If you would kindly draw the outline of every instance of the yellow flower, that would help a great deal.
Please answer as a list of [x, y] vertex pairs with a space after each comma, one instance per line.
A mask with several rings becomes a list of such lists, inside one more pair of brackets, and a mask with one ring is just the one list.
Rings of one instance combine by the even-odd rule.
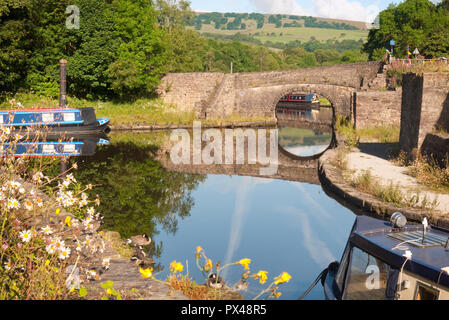
[[273, 283], [277, 284], [287, 282], [291, 279], [291, 277], [288, 273], [284, 272], [279, 276], [274, 278], [275, 282]]
[[273, 295], [275, 298], [279, 298], [282, 294], [281, 292], [274, 292]]
[[170, 270], [172, 273], [181, 272], [183, 271], [183, 265], [181, 263], [174, 261], [170, 264]]
[[65, 218], [65, 222], [69, 228], [71, 225], [71, 220], [70, 216], [68, 216]]
[[239, 264], [243, 266], [246, 270], [249, 270], [249, 264], [251, 263], [251, 259], [245, 258], [243, 259], [239, 260], [241, 261], [236, 262], [236, 264]]
[[45, 266], [48, 266], [50, 264], [50, 260], [47, 259], [45, 262]]
[[263, 284], [266, 282], [267, 278], [267, 271], [262, 271], [262, 270], [257, 273], [253, 275], [254, 280], [255, 279], [259, 279], [260, 283]]
[[211, 259], [208, 259], [206, 264], [204, 265], [203, 270], [206, 272], [210, 271], [213, 267], [213, 265]]
[[59, 214], [61, 210], [60, 208], [57, 208], [55, 214], [58, 215], [59, 215]]
[[143, 278], [148, 278], [152, 277], [152, 274], [153, 268], [148, 268], [144, 270], [145, 269], [139, 268], [139, 272], [141, 273]]
[[201, 246], [197, 246], [196, 251], [196, 259], [199, 259], [200, 257], [200, 252], [203, 250]]

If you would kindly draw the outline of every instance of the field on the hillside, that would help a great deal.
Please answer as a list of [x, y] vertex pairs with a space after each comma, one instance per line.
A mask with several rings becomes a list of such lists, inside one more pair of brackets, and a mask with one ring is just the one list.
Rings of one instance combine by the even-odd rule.
[[[361, 39], [365, 41], [367, 37], [368, 33], [363, 23], [359, 22], [315, 18], [319, 21], [343, 23], [359, 28], [356, 30], [350, 30], [326, 28], [308, 27], [283, 27], [287, 23], [293, 23], [298, 20], [294, 20], [287, 18], [281, 18], [282, 26], [278, 27], [273, 23], [268, 23], [268, 19], [270, 15], [265, 15], [265, 21], [262, 28], [257, 28], [257, 21], [248, 19], [242, 19], [241, 22], [245, 24], [245, 28], [240, 30], [228, 30], [225, 23], [217, 30], [213, 20], [208, 24], [202, 22], [199, 32], [204, 33], [217, 34], [230, 36], [239, 33], [246, 35], [250, 35], [263, 42], [268, 41], [286, 43], [298, 40], [302, 42], [308, 42], [313, 36], [317, 41], [338, 40], [353, 40], [357, 41]], [[235, 18], [229, 16], [226, 21], [231, 24]], [[300, 19], [298, 23], [305, 25]]]

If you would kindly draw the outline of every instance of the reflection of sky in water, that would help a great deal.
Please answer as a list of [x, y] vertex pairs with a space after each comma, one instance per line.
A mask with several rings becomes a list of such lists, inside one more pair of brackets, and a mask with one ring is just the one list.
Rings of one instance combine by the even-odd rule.
[[[174, 236], [162, 232], [153, 239], [163, 243], [162, 255], [159, 262], [168, 268], [171, 261], [176, 260], [184, 263], [188, 259], [190, 276], [203, 284], [203, 279], [195, 264], [195, 249], [198, 245], [204, 248], [207, 255], [215, 262], [219, 259], [223, 264], [246, 258], [253, 259], [250, 265], [252, 273], [261, 270], [269, 271], [267, 285], [270, 280], [284, 271], [289, 272], [292, 278], [289, 283], [281, 285], [282, 299], [297, 299], [329, 263], [340, 258], [355, 218], [354, 214], [324, 194], [320, 186], [303, 183], [247, 177], [219, 175], [209, 175], [207, 180], [192, 193], [195, 203], [190, 216], [180, 222], [178, 232]], [[238, 281], [243, 270], [242, 266], [232, 266], [227, 272], [223, 271], [224, 280], [231, 285]], [[243, 296], [247, 299], [253, 298], [264, 287], [251, 278], [249, 289]], [[323, 288], [319, 283], [307, 298], [312, 299], [324, 299]], [[157, 277], [163, 280], [168, 273], [164, 272]]]
[[314, 156], [323, 152], [330, 146], [328, 145], [318, 145], [314, 146], [304, 146], [286, 147], [283, 149], [290, 153], [297, 156], [304, 157]]

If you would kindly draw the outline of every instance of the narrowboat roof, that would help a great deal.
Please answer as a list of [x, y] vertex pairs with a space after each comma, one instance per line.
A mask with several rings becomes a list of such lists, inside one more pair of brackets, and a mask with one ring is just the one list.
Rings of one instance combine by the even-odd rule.
[[[382, 260], [388, 264], [399, 269], [404, 265], [404, 269], [441, 284], [449, 288], [449, 274], [441, 269], [449, 267], [449, 250], [446, 250], [445, 245], [449, 237], [449, 230], [435, 227], [434, 226], [428, 227], [424, 239], [424, 243], [422, 242], [423, 224], [408, 224], [403, 228], [399, 230], [394, 230], [391, 222], [380, 220], [365, 216], [359, 216], [356, 220], [350, 238], [350, 242], [354, 245], [366, 251]], [[411, 260], [405, 263], [406, 259], [403, 255], [407, 250], [411, 252], [412, 256]]]
[[30, 108], [14, 109], [0, 110], [0, 113], [20, 113], [27, 112], [25, 113], [34, 112], [49, 112], [56, 111], [60, 112], [65, 111], [76, 111], [76, 110], [80, 111], [81, 108], [69, 108], [58, 107], [54, 108]]

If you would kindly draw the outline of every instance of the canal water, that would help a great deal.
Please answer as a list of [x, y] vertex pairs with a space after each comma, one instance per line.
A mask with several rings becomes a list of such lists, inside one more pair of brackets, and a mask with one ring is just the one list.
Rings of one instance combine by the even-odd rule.
[[[195, 248], [200, 245], [213, 263], [219, 262], [223, 265], [245, 258], [251, 259], [250, 267], [252, 274], [261, 270], [268, 271], [268, 280], [264, 285], [250, 278], [247, 290], [240, 292], [245, 299], [252, 299], [282, 272], [288, 272], [292, 278], [288, 283], [280, 285], [281, 299], [298, 299], [328, 263], [340, 259], [355, 218], [355, 214], [324, 193], [316, 178], [292, 181], [277, 179], [267, 176], [240, 174], [238, 169], [221, 169], [220, 165], [214, 164], [211, 170], [193, 165], [166, 168], [168, 152], [162, 152], [171, 132], [150, 133], [132, 133], [112, 134], [110, 145], [101, 147], [95, 156], [83, 158], [78, 161], [79, 169], [76, 174], [79, 180], [97, 185], [93, 194], [99, 194], [101, 201], [100, 211], [105, 218], [105, 228], [119, 231], [124, 238], [145, 233], [154, 240], [147, 250], [157, 263], [155, 267], [159, 280], [167, 277], [170, 263], [174, 260], [183, 263], [190, 276], [198, 283], [204, 283], [204, 277], [195, 264]], [[279, 145], [296, 156], [310, 155], [328, 147], [331, 141], [331, 134], [309, 126], [305, 129], [285, 127], [279, 129]], [[233, 265], [220, 274], [229, 286], [237, 282], [245, 270], [241, 265]], [[319, 283], [306, 299], [324, 299], [323, 288]], [[308, 170], [314, 175], [314, 168]]]

